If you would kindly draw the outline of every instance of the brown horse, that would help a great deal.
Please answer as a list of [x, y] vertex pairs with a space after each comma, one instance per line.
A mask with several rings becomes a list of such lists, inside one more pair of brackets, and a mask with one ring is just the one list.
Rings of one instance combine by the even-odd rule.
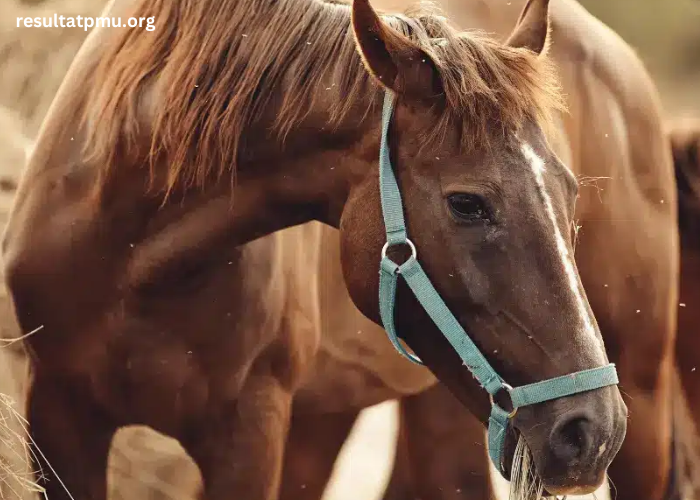
[[[558, 67], [571, 113], [562, 116], [561, 139], [554, 148], [583, 182], [575, 218], [579, 226], [576, 255], [583, 282], [612, 359], [619, 364], [622, 390], [630, 410], [628, 437], [609, 474], [619, 499], [663, 498], [669, 485], [671, 458], [671, 376], [677, 304], [678, 248], [676, 229], [676, 196], [671, 157], [664, 131], [657, 92], [641, 62], [628, 45], [573, 0], [560, 0], [552, 6], [552, 57]], [[477, 446], [484, 441], [483, 431], [444, 388], [438, 386], [422, 394], [402, 399], [402, 429], [396, 465], [386, 498], [393, 500], [420, 498], [440, 499], [461, 498], [466, 494], [486, 500], [492, 497], [486, 456]], [[474, 0], [456, 3], [442, 2], [448, 16], [463, 28], [482, 28], [505, 37], [524, 2], [505, 0]], [[699, 385], [694, 385], [695, 350], [691, 327], [683, 327], [684, 317], [693, 325], [694, 309], [681, 309], [680, 337], [677, 346], [681, 369], [691, 400], [700, 401]], [[406, 8], [403, 0], [377, 2], [388, 10]], [[686, 289], [694, 284], [681, 285], [683, 301], [690, 303], [698, 292]], [[695, 265], [684, 248], [684, 270]], [[326, 436], [319, 430], [317, 440], [328, 441], [337, 430]], [[333, 457], [314, 457], [317, 463], [329, 462]], [[700, 403], [695, 403], [696, 415], [700, 415]], [[313, 454], [306, 445], [307, 460]]]
[[[676, 356], [683, 393], [692, 419], [694, 435], [684, 436], [684, 450], [691, 460], [697, 459], [700, 449], [697, 431], [700, 430], [700, 385], [698, 377], [698, 325], [700, 325], [700, 314], [696, 308], [700, 297], [700, 289], [698, 277], [700, 272], [700, 119], [690, 117], [671, 121], [668, 127], [668, 135], [673, 153], [678, 190], [678, 209], [681, 244], [681, 272]], [[689, 492], [693, 496], [698, 494], [697, 472], [689, 471], [694, 484], [682, 485], [694, 489]]]
[[[23, 331], [44, 330], [27, 338], [34, 369], [28, 407], [31, 434], [55, 470], [45, 483], [50, 499], [67, 498], [58, 476], [76, 499], [104, 499], [107, 452], [117, 428], [139, 422], [177, 438], [199, 466], [208, 498], [272, 499], [277, 492], [291, 401], [316, 350], [317, 338], [309, 333], [314, 308], [296, 297], [308, 271], [297, 263], [298, 275], [251, 279], [248, 268], [276, 257], [268, 247], [242, 246], [276, 230], [315, 219], [339, 228], [344, 278], [354, 304], [378, 324], [378, 257], [384, 244], [377, 171], [381, 100], [386, 88], [399, 96], [389, 135], [409, 228], [435, 287], [494, 366], [514, 386], [603, 365], [608, 359], [574, 264], [570, 231], [577, 188], [574, 177], [549, 148], [543, 132], [561, 101], [545, 51], [548, 27], [547, 2], [532, 0], [506, 44], [453, 30], [442, 18], [427, 14], [378, 17], [365, 0], [356, 0], [352, 7], [315, 1], [165, 0], [115, 2], [109, 15], [155, 16], [160, 27], [154, 31], [96, 29], [83, 46], [52, 104], [19, 187], [3, 244], [7, 283]], [[627, 410], [616, 387], [608, 387], [520, 409], [511, 424], [527, 443], [544, 486], [553, 494], [589, 491], [600, 484], [625, 435]], [[489, 408], [488, 400], [447, 341], [402, 286], [397, 295], [398, 327], [403, 338], [459, 400], [483, 420]], [[268, 315], [268, 302], [284, 301], [285, 316]], [[516, 433], [508, 433], [506, 470], [514, 449]], [[247, 303], [248, 292], [270, 299]]]

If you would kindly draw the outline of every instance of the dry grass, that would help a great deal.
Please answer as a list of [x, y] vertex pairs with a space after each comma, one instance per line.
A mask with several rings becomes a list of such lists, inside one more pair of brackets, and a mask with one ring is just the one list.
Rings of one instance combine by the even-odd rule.
[[27, 440], [26, 421], [17, 409], [17, 402], [11, 397], [5, 394], [0, 394], [0, 498], [24, 500], [31, 498], [39, 493], [43, 493], [43, 488], [36, 483], [37, 476], [31, 466], [31, 458], [32, 448]]
[[509, 500], [539, 500], [543, 494], [543, 485], [535, 471], [531, 453], [523, 437], [520, 435], [516, 448], [513, 461]]

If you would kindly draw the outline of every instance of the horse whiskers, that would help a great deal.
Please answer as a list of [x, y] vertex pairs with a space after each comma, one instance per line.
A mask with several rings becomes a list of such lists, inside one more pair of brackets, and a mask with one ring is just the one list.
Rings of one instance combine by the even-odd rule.
[[601, 191], [603, 190], [598, 184], [598, 180], [609, 180], [613, 178], [606, 176], [579, 176], [578, 179], [579, 186], [584, 187], [594, 187], [597, 191], [597, 195], [600, 202], [602, 203]]
[[[546, 498], [554, 500], [567, 500], [568, 496], [544, 496], [544, 485], [535, 471], [531, 453], [523, 437], [520, 435], [514, 454], [512, 466], [511, 478], [509, 496], [509, 500], [540, 500]], [[596, 493], [592, 493], [593, 500], [599, 500]], [[614, 486], [606, 473], [606, 477], [614, 489]]]
[[544, 487], [534, 470], [531, 453], [523, 437], [520, 436], [515, 450], [512, 467], [509, 500], [537, 500], [541, 499], [543, 495]]
[[615, 500], [617, 497], [618, 492], [616, 486], [610, 477], [606, 472], [606, 478], [608, 482], [610, 490], [610, 496], [611, 500]]

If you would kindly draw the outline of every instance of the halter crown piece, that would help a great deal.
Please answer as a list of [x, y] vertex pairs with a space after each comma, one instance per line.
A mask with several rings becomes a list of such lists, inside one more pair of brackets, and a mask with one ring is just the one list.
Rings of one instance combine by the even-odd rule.
[[[381, 204], [387, 240], [382, 250], [380, 266], [379, 297], [380, 316], [389, 338], [398, 352], [414, 363], [423, 364], [419, 358], [408, 352], [399, 341], [394, 324], [395, 297], [398, 277], [402, 276], [424, 309], [461, 358], [464, 364], [489, 395], [492, 407], [488, 427], [488, 443], [489, 455], [496, 468], [505, 478], [505, 472], [502, 457], [508, 423], [520, 407], [539, 403], [618, 384], [617, 372], [614, 364], [585, 370], [515, 388], [507, 384], [492, 367], [450, 311], [433, 286], [417, 259], [417, 249], [407, 235], [400, 192], [391, 164], [388, 143], [388, 132], [394, 105], [394, 95], [388, 90], [385, 95], [382, 119], [382, 132], [379, 163]], [[389, 247], [402, 244], [409, 245], [412, 255], [400, 266], [386, 256]], [[514, 408], [509, 413], [495, 402], [494, 397], [501, 390], [508, 392]]]

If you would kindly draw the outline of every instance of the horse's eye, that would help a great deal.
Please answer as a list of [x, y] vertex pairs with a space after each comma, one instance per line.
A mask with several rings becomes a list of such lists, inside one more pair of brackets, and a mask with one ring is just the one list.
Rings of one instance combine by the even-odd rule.
[[491, 222], [491, 215], [485, 202], [480, 196], [472, 194], [462, 193], [456, 193], [448, 196], [448, 203], [453, 214], [460, 219], [470, 222], [482, 221], [487, 222]]

